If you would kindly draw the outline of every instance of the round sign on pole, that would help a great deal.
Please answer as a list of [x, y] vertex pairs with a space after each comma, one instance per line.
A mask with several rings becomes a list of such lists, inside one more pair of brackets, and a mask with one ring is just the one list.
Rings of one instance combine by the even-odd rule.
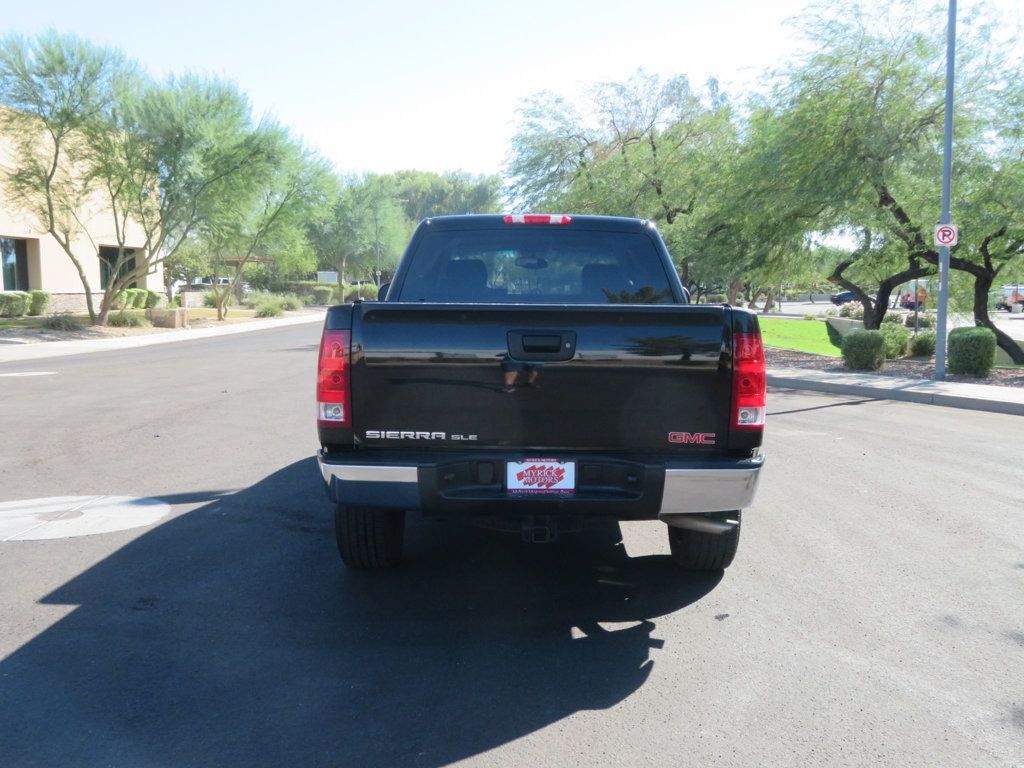
[[946, 224], [944, 225], [938, 225], [935, 230], [935, 241], [937, 245], [942, 246], [951, 247], [957, 245], [958, 241], [958, 228], [952, 224]]

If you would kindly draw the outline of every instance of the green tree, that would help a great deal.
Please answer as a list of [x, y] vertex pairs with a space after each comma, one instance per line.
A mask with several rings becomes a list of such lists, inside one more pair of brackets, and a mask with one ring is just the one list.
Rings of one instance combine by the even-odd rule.
[[[12, 143], [11, 166], [1, 170], [5, 195], [12, 204], [27, 212], [59, 244], [78, 272], [85, 293], [88, 312], [94, 323], [99, 318], [83, 260], [98, 255], [93, 229], [108, 229], [111, 222], [94, 220], [89, 211], [101, 190], [94, 171], [88, 137], [95, 135], [98, 126], [109, 124], [114, 111], [115, 95], [120, 82], [134, 75], [133, 68], [117, 51], [96, 46], [72, 36], [47, 32], [31, 41], [11, 34], [0, 40], [0, 126], [0, 132]], [[90, 252], [84, 252], [76, 245], [83, 237], [91, 243]], [[123, 222], [121, 211], [114, 213], [115, 222]]]
[[738, 137], [732, 107], [713, 80], [702, 93], [694, 91], [685, 77], [677, 76], [666, 81], [640, 71], [624, 83], [600, 83], [589, 90], [588, 119], [563, 96], [543, 92], [529, 99], [521, 111], [521, 121], [513, 140], [506, 174], [510, 180], [508, 195], [517, 207], [640, 217], [657, 222], [671, 252], [676, 253], [683, 282], [692, 282], [690, 272], [694, 255], [685, 246], [689, 221], [708, 201], [721, 165], [734, 150]]
[[[119, 52], [97, 47], [72, 37], [48, 33], [31, 41], [9, 36], [0, 45], [0, 100], [9, 108], [0, 110], [0, 125], [13, 144], [12, 168], [3, 170], [8, 198], [37, 218], [43, 230], [51, 234], [75, 265], [83, 284], [89, 313], [94, 323], [103, 325], [120, 292], [176, 254], [202, 222], [223, 219], [225, 211], [238, 210], [247, 190], [235, 180], [252, 165], [267, 161], [267, 133], [255, 127], [247, 99], [230, 84], [194, 77], [172, 79], [162, 85], [149, 82]], [[82, 259], [99, 256], [95, 230], [113, 231], [118, 250], [98, 309]], [[128, 249], [128, 227], [140, 227], [142, 243]], [[90, 242], [90, 254], [75, 251], [83, 236]], [[112, 220], [94, 216], [97, 207], [108, 211]]]
[[212, 286], [219, 321], [226, 317], [228, 298], [237, 293], [246, 268], [256, 256], [273, 264], [281, 272], [308, 271], [315, 267], [315, 255], [307, 238], [310, 229], [328, 216], [332, 190], [331, 176], [326, 164], [293, 142], [281, 128], [263, 126], [260, 130], [266, 134], [266, 150], [261, 162], [251, 164], [246, 171], [233, 177], [231, 197], [237, 204], [230, 208], [222, 208], [203, 223], [203, 234], [209, 247], [210, 261], [216, 275], [231, 278], [229, 282]]
[[414, 224], [427, 217], [472, 213], [494, 213], [500, 209], [501, 179], [497, 176], [474, 175], [462, 172], [449, 172], [444, 174], [422, 171], [409, 170], [398, 172], [382, 178], [390, 188], [393, 196], [401, 205], [407, 219]]
[[[370, 175], [362, 178], [350, 178], [342, 181], [330, 216], [312, 228], [310, 239], [318, 254], [321, 264], [337, 270], [342, 281], [350, 274], [357, 279], [371, 279], [379, 285], [385, 275], [390, 275], [409, 237], [413, 225], [404, 213], [402, 201], [397, 197], [389, 177]], [[378, 282], [376, 270], [379, 258], [383, 278]]]
[[194, 279], [212, 275], [210, 261], [207, 248], [199, 241], [193, 238], [181, 244], [174, 255], [164, 260], [164, 280], [169, 297], [173, 283], [180, 280], [190, 285]]
[[[807, 230], [858, 232], [862, 245], [835, 266], [830, 276], [836, 283], [859, 291], [869, 328], [881, 319], [894, 288], [904, 281], [933, 273], [939, 256], [931, 242], [933, 225], [938, 219], [942, 132], [944, 38], [940, 24], [926, 25], [937, 17], [919, 14], [914, 3], [905, 2], [883, 8], [853, 3], [806, 19], [806, 30], [816, 49], [792, 68], [775, 95], [778, 102], [776, 163], [771, 170], [778, 183], [776, 205], [785, 214], [808, 215], [820, 209]], [[1024, 250], [1024, 231], [1017, 222], [1024, 177], [1024, 123], [1018, 63], [1007, 63], [983, 16], [966, 17], [958, 38], [958, 90], [953, 211], [965, 234], [951, 257], [951, 266], [974, 277], [974, 323], [993, 329], [1001, 346], [1016, 360], [1024, 361], [1020, 348], [988, 318], [987, 295], [996, 277]], [[864, 276], [873, 274], [877, 302], [868, 301]]]
[[279, 161], [276, 129], [255, 124], [247, 99], [231, 84], [191, 76], [171, 79], [161, 84], [150, 84], [122, 107], [116, 145], [121, 150], [111, 161], [112, 169], [131, 181], [132, 198], [127, 212], [144, 232], [143, 258], [135, 260], [135, 269], [127, 271], [109, 293], [114, 293], [167, 259], [175, 257], [180, 248], [197, 238], [208, 245], [210, 233], [240, 228], [249, 211], [256, 181]]

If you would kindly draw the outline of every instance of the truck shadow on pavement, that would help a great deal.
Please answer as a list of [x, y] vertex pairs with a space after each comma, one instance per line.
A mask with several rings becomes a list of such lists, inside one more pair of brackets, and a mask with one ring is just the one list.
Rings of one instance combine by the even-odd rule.
[[[369, 574], [345, 572], [334, 548], [330, 506], [322, 495], [315, 461], [304, 460], [282, 469], [249, 489], [214, 500], [152, 529], [47, 596], [43, 603], [77, 607], [0, 663], [0, 764], [7, 766], [351, 765], [355, 766], [444, 765], [512, 742], [583, 710], [607, 710], [642, 687], [658, 658], [655, 619], [694, 603], [715, 588], [721, 575], [686, 575], [676, 570], [667, 556], [628, 558], [615, 523], [544, 547], [524, 545], [513, 536], [412, 518], [407, 529], [407, 561], [396, 571]], [[510, 762], [531, 764], [529, 750]]]

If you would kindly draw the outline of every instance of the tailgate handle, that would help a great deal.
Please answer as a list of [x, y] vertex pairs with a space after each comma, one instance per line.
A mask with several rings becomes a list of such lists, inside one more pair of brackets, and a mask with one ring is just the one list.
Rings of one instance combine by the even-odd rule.
[[576, 332], [511, 331], [508, 335], [509, 354], [513, 359], [563, 361], [572, 359], [575, 353], [576, 339]]
[[558, 352], [562, 346], [562, 340], [560, 335], [523, 335], [523, 347], [524, 351], [532, 353], [536, 352], [549, 353]]

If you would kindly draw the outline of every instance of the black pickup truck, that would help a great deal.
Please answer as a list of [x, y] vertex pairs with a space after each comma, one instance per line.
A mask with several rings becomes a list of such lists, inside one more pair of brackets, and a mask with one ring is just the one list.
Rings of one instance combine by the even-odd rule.
[[400, 558], [406, 511], [519, 531], [528, 541], [547, 542], [600, 516], [621, 520], [660, 520], [667, 523], [672, 558], [685, 569], [716, 570], [729, 566], [738, 546], [741, 509], [752, 503], [764, 458], [761, 448], [765, 416], [765, 359], [756, 315], [725, 305], [691, 305], [654, 224], [641, 220], [598, 216], [470, 215], [427, 219], [418, 226], [389, 286], [382, 288], [380, 300], [333, 306], [327, 314], [320, 348], [317, 389], [320, 468], [336, 510], [336, 537], [341, 557], [350, 568], [393, 566]]

